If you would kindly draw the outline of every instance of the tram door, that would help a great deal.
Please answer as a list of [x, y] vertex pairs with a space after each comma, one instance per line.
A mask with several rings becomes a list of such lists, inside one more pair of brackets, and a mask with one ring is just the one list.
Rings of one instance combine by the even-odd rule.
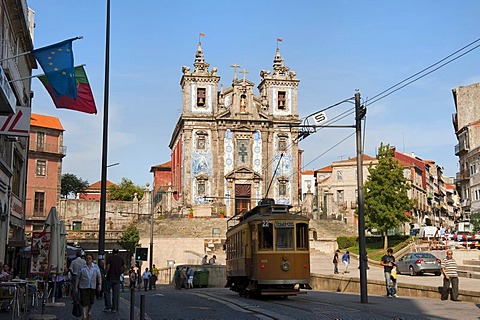
[[236, 184], [235, 187], [235, 214], [242, 213], [247, 211], [250, 210], [251, 196], [251, 185], [249, 184]]

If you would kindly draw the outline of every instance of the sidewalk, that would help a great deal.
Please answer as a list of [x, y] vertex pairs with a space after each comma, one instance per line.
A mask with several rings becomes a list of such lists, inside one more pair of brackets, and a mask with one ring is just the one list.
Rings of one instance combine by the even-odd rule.
[[[65, 298], [57, 299], [54, 307], [50, 302], [46, 304], [43, 316], [41, 306], [22, 316], [21, 320], [38, 319], [43, 319], [74, 320], [78, 320], [82, 318], [73, 317], [72, 313], [73, 303], [71, 297], [67, 297]], [[103, 300], [96, 300], [92, 309], [92, 319], [99, 320], [97, 319], [108, 320], [130, 320], [130, 292], [126, 290], [121, 293], [119, 306], [119, 310], [115, 313], [109, 312], [103, 312], [105, 305]], [[140, 300], [140, 295], [145, 293], [142, 291], [135, 291], [135, 299], [136, 305]], [[10, 319], [11, 315], [8, 313], [0, 313], [0, 320], [5, 320]], [[135, 319], [139, 319], [140, 309], [135, 306]], [[145, 314], [145, 319], [150, 320], [150, 318]]]
[[[330, 275], [335, 276], [358, 278], [360, 277], [360, 273], [358, 269], [358, 261], [353, 259], [351, 261], [349, 268], [350, 273], [342, 274], [344, 264], [339, 264], [340, 275], [333, 275], [333, 269], [332, 256], [324, 254], [320, 254], [311, 256], [311, 272], [314, 274]], [[430, 274], [419, 276], [411, 276], [402, 274], [398, 276], [398, 283], [417, 285], [436, 288], [443, 285], [443, 277]], [[478, 292], [478, 296], [480, 296], [480, 279], [468, 278], [459, 277], [459, 289], [460, 291], [464, 290]], [[367, 280], [375, 280], [384, 281], [383, 267], [373, 264], [369, 264], [370, 268], [367, 272]]]

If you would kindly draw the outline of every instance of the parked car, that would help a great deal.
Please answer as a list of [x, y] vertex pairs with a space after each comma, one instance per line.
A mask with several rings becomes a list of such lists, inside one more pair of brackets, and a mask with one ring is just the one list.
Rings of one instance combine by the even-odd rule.
[[406, 254], [396, 261], [397, 269], [397, 273], [407, 273], [413, 276], [426, 273], [433, 273], [438, 277], [441, 273], [441, 260], [432, 254], [428, 252], [411, 252]]

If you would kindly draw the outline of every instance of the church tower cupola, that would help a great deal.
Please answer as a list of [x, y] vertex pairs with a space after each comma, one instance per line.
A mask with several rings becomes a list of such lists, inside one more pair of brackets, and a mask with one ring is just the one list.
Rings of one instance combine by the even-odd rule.
[[296, 73], [294, 71], [290, 71], [289, 67], [285, 65], [284, 60], [281, 56], [279, 47], [276, 51], [273, 62], [273, 74], [268, 70], [262, 70], [260, 73], [261, 81], [257, 88], [261, 94], [262, 104], [262, 108], [268, 111], [269, 114], [282, 117], [298, 117], [297, 94], [299, 81], [296, 77]]
[[193, 65], [194, 67], [193, 72], [190, 72], [190, 67], [186, 66], [181, 67], [183, 75], [180, 82], [183, 94], [183, 101], [182, 116], [188, 116], [192, 115], [199, 116], [211, 116], [216, 111], [217, 105], [217, 97], [218, 85], [220, 78], [217, 74], [217, 68], [209, 69], [209, 63], [205, 62], [205, 60], [201, 42], [199, 40]]

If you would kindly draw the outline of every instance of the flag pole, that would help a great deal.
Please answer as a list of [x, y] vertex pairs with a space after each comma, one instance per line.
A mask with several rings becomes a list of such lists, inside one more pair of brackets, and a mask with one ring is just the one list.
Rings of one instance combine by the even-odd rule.
[[[17, 79], [10, 80], [9, 83], [20, 81], [26, 80], [39, 77], [44, 76], [45, 76], [44, 72], [43, 74], [38, 74], [27, 77], [25, 77]], [[86, 66], [86, 64], [80, 64], [82, 65], [78, 65], [74, 67], [74, 68]]]
[[[28, 54], [32, 53], [33, 50], [29, 51], [27, 51], [13, 56], [2, 59], [0, 59], [0, 63], [4, 61], [14, 59]], [[65, 40], [63, 41], [73, 41], [79, 39], [83, 39], [83, 36], [78, 36], [73, 38]], [[43, 46], [42, 48], [38, 48], [40, 49], [44, 48]], [[63, 42], [62, 40], [61, 42]]]
[[105, 68], [104, 91], [103, 137], [102, 150], [101, 179], [100, 211], [99, 224], [98, 260], [99, 261], [104, 259], [105, 249], [105, 239], [106, 207], [106, 194], [107, 172], [107, 161], [108, 139], [108, 113], [109, 91], [109, 62], [110, 40], [110, 0], [107, 0], [106, 17], [106, 32], [105, 55]]

